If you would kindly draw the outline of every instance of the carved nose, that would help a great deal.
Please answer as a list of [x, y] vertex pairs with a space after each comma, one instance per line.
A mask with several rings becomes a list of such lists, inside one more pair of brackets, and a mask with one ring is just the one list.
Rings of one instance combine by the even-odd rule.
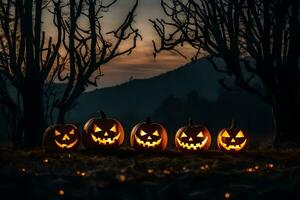
[[104, 136], [108, 136], [108, 134], [109, 133], [105, 132]]
[[148, 140], [152, 140], [152, 139], [149, 135], [147, 139]]
[[230, 141], [233, 142], [231, 143], [236, 142], [234, 138]]
[[64, 142], [66, 140], [70, 140], [69, 136], [68, 136], [66, 133], [62, 139]]
[[189, 141], [193, 141], [192, 136], [191, 138], [190, 136]]

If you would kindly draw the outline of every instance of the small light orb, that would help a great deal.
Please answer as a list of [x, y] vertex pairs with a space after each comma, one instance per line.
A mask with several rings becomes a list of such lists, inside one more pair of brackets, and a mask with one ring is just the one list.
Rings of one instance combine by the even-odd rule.
[[126, 176], [122, 174], [119, 176], [119, 181], [121, 182], [125, 182], [126, 180]]
[[165, 175], [170, 175], [171, 173], [171, 171], [167, 169], [164, 169], [163, 172]]
[[231, 195], [230, 194], [229, 192], [226, 192], [224, 195], [225, 198], [228, 199], [229, 199]]
[[274, 166], [274, 164], [273, 163], [269, 163], [268, 166], [269, 168], [273, 168]]
[[254, 172], [254, 169], [250, 167], [251, 168], [247, 168], [246, 171], [250, 173]]
[[65, 192], [63, 189], [60, 189], [58, 192], [59, 195], [62, 196], [66, 193]]

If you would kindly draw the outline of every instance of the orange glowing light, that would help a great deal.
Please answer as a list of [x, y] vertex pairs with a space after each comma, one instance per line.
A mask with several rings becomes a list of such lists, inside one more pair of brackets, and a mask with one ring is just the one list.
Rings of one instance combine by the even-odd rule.
[[119, 176], [119, 181], [121, 182], [125, 182], [126, 180], [126, 176], [122, 174]]
[[224, 195], [224, 196], [226, 199], [230, 198], [230, 193], [226, 192]]
[[269, 163], [268, 165], [267, 163], [267, 167], [272, 168], [274, 167], [274, 164], [273, 163]]
[[171, 173], [171, 171], [167, 169], [163, 170], [163, 173], [166, 175], [170, 175]]
[[251, 168], [247, 168], [246, 171], [250, 173], [254, 172], [254, 169], [250, 167]]
[[59, 195], [63, 196], [65, 193], [63, 189], [60, 189], [58, 192]]

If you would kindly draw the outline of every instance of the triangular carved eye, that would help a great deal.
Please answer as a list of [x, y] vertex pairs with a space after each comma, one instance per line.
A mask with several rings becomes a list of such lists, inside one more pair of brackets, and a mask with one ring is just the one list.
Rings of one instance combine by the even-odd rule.
[[159, 136], [159, 132], [157, 130], [152, 134], [155, 136]]
[[55, 136], [58, 136], [62, 134], [59, 132], [60, 131], [55, 130]]
[[222, 137], [229, 138], [230, 136], [228, 132], [226, 131], [224, 131], [222, 135]]
[[69, 134], [74, 135], [75, 133], [74, 129], [72, 129], [69, 133]]
[[94, 125], [94, 132], [99, 132], [103, 130], [96, 125]]
[[188, 137], [185, 132], [182, 132], [181, 137], [180, 135], [181, 138]]
[[203, 132], [201, 130], [197, 136], [198, 137], [204, 137]]
[[142, 136], [144, 136], [148, 134], [142, 130], [140, 132], [141, 137]]
[[116, 127], [116, 125], [114, 125], [110, 130], [110, 131], [115, 132], [117, 132]]
[[236, 138], [244, 138], [244, 135], [242, 131], [239, 131], [237, 135], [236, 134]]

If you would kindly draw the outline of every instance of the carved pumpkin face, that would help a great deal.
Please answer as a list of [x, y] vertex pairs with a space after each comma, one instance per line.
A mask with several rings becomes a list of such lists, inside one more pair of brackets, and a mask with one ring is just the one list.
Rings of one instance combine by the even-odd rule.
[[75, 125], [71, 124], [65, 124], [63, 125], [54, 125], [47, 128], [44, 134], [43, 139], [43, 145], [46, 151], [70, 151], [74, 150], [79, 147], [80, 141], [80, 134], [77, 127]]
[[161, 125], [157, 123], [152, 123], [148, 122], [143, 122], [138, 124], [132, 129], [130, 141], [132, 147], [143, 150], [165, 150], [167, 145], [167, 140], [168, 140], [167, 136], [167, 132], [165, 128]]
[[106, 117], [102, 118], [93, 118], [88, 121], [84, 126], [83, 142], [84, 146], [88, 149], [92, 149], [104, 147], [106, 148], [111, 147], [115, 147], [119, 146], [123, 143], [124, 139], [124, 130], [122, 124], [118, 121], [114, 119], [106, 119]]
[[219, 148], [220, 149], [225, 152], [237, 152], [245, 150], [248, 144], [248, 138], [245, 132], [242, 130], [238, 128], [225, 128], [220, 131], [217, 138], [217, 144]]
[[203, 151], [208, 150], [211, 144], [211, 136], [209, 131], [205, 126], [197, 125], [190, 125], [180, 128], [177, 132], [175, 138], [175, 143], [178, 150], [184, 152], [199, 152]]

